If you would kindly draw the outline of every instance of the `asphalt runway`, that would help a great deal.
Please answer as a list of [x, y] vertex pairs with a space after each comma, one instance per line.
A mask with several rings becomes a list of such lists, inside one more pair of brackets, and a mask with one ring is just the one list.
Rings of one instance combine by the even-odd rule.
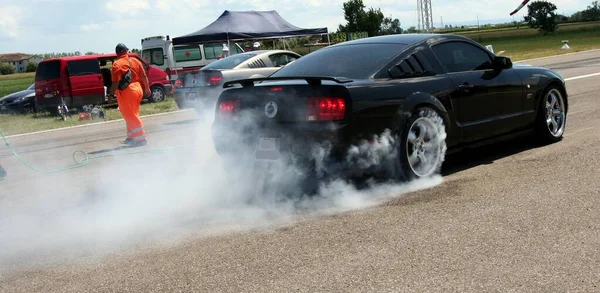
[[[229, 179], [215, 161], [206, 129], [193, 111], [145, 118], [151, 142], [142, 149], [192, 144], [172, 152], [143, 154], [91, 160], [88, 166], [56, 174], [41, 174], [28, 169], [1, 147], [0, 162], [9, 175], [0, 185], [0, 263], [0, 292], [72, 292], [76, 291], [165, 292], [341, 292], [508, 291], [531, 292], [600, 291], [600, 158], [599, 76], [579, 77], [600, 72], [600, 50], [524, 62], [554, 68], [567, 79], [570, 105], [565, 140], [542, 148], [522, 138], [448, 157], [441, 179], [359, 192], [339, 187], [322, 208], [311, 206], [301, 212], [291, 206], [246, 206], [236, 203], [236, 193], [244, 189], [244, 180]], [[117, 147], [124, 134], [124, 125], [120, 122], [8, 138], [25, 160], [44, 170], [72, 165], [71, 153], [78, 149], [98, 155]]]

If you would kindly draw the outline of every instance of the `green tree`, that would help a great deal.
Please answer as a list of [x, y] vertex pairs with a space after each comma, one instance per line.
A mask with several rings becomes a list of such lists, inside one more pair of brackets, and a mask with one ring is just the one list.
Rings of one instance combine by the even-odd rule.
[[400, 23], [398, 19], [385, 18], [380, 8], [370, 8], [367, 10], [362, 0], [347, 0], [343, 5], [344, 17], [346, 21], [345, 25], [340, 24], [338, 28], [338, 32], [367, 32], [369, 36], [374, 36], [398, 31]]
[[26, 68], [26, 72], [36, 72], [37, 66], [37, 64], [33, 62], [29, 61]]
[[15, 72], [15, 68], [9, 64], [5, 63], [0, 63], [0, 75], [7, 75], [14, 74]]
[[600, 19], [600, 5], [597, 1], [593, 1], [587, 8], [586, 10], [582, 11], [583, 16], [584, 20], [589, 21], [595, 21], [599, 19]]
[[558, 25], [556, 20], [556, 16], [557, 16], [555, 12], [557, 8], [556, 5], [548, 1], [540, 0], [532, 2], [528, 5], [528, 14], [524, 18], [528, 23], [530, 27], [539, 29], [539, 31], [545, 35], [552, 32], [556, 31]]
[[415, 26], [412, 26], [410, 27], [404, 32], [409, 33], [417, 33], [418, 31]]
[[381, 25], [380, 33], [384, 35], [391, 34], [400, 34], [403, 32], [399, 19], [394, 19], [393, 20], [391, 16], [383, 19], [383, 21]]
[[339, 25], [338, 32], [355, 32], [359, 31], [360, 24], [359, 23], [365, 12], [364, 10], [366, 7], [362, 0], [350, 0], [343, 3], [344, 17], [346, 21], [346, 25]]

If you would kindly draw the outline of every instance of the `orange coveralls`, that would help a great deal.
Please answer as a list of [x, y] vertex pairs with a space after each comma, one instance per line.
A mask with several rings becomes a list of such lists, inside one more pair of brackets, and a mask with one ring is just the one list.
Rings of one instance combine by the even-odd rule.
[[146, 140], [146, 134], [143, 123], [139, 115], [139, 110], [141, 101], [143, 98], [143, 87], [140, 78], [144, 69], [141, 63], [135, 58], [130, 58], [126, 53], [114, 61], [112, 67], [112, 83], [118, 83], [119, 81], [129, 68], [129, 61], [131, 61], [132, 70], [132, 79], [130, 84], [125, 90], [116, 90], [118, 107], [127, 125], [127, 138], [134, 142]]

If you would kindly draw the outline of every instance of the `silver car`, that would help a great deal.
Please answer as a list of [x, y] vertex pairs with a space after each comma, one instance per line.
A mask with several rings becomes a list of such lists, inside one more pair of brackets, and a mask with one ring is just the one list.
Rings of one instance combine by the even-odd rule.
[[292, 51], [282, 50], [260, 50], [241, 53], [226, 57], [216, 61], [212, 62], [201, 69], [185, 73], [174, 90], [174, 97], [179, 108], [183, 108], [194, 107], [199, 114], [205, 109], [212, 109], [216, 101], [223, 89], [223, 84], [228, 81], [233, 80], [260, 77], [267, 77], [284, 66], [300, 58], [302, 56]]

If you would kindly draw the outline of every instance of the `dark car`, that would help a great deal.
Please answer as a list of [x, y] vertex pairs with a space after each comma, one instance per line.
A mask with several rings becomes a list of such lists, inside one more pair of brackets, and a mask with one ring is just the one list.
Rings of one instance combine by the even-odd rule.
[[[560, 141], [565, 130], [568, 102], [564, 79], [552, 70], [537, 67], [513, 65], [509, 58], [495, 55], [480, 44], [462, 36], [441, 34], [397, 34], [349, 41], [324, 48], [304, 56], [266, 78], [233, 81], [226, 83], [224, 87], [236, 84], [244, 86], [225, 89], [217, 101], [214, 123], [212, 127], [214, 145], [219, 154], [241, 158], [246, 153], [257, 159], [272, 159], [293, 158], [303, 162], [315, 161], [311, 150], [313, 146], [330, 144], [327, 167], [345, 164], [357, 149], [352, 147], [382, 134], [388, 130], [394, 139], [392, 144], [395, 156], [390, 156], [378, 163], [382, 169], [384, 165], [393, 170], [392, 179], [409, 180], [432, 175], [439, 171], [445, 154], [498, 138], [531, 130], [543, 140], [550, 143]], [[346, 171], [356, 171], [358, 164], [349, 164]]]
[[6, 96], [0, 98], [0, 113], [21, 113], [23, 114], [28, 113], [35, 112], [35, 85], [31, 85], [31, 86], [24, 90], [10, 94]]

